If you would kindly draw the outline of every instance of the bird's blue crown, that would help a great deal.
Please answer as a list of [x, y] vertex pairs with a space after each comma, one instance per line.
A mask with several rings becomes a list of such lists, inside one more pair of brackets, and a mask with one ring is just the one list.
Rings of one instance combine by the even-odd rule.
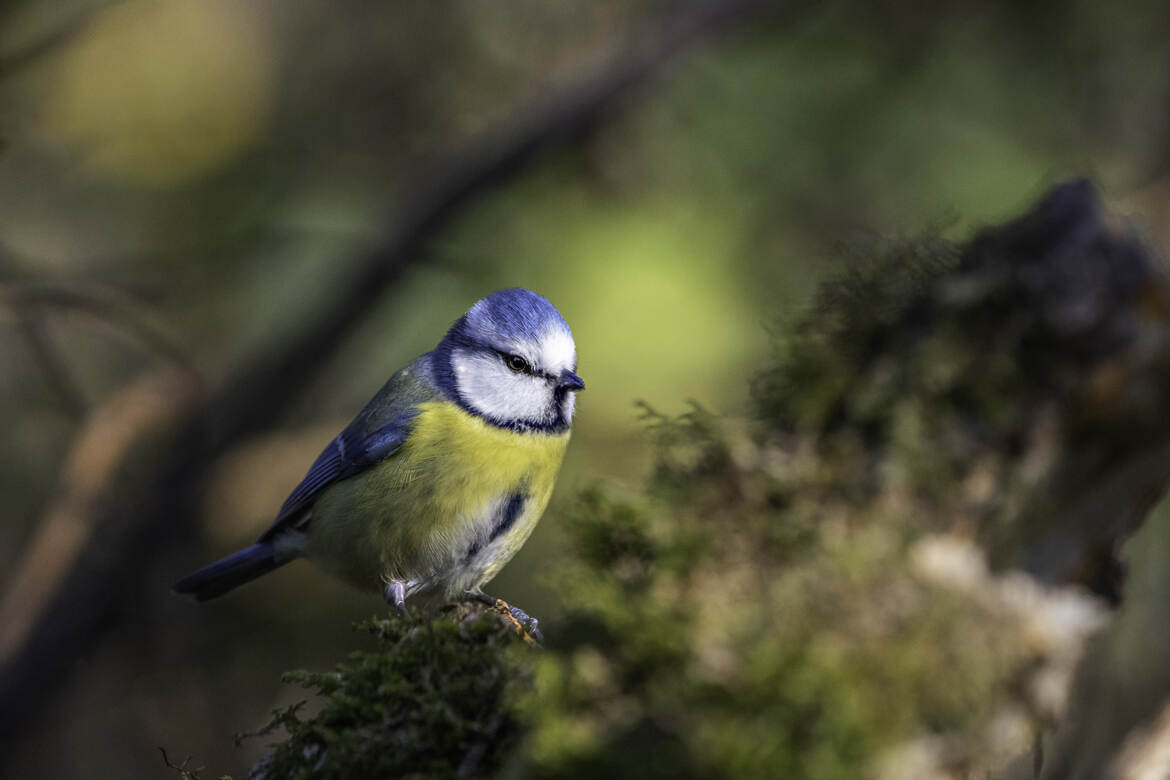
[[558, 310], [543, 296], [522, 288], [512, 288], [495, 292], [477, 302], [462, 319], [465, 333], [474, 337], [479, 336], [490, 343], [492, 337], [516, 341], [538, 342], [552, 327], [571, 333], [568, 325]]

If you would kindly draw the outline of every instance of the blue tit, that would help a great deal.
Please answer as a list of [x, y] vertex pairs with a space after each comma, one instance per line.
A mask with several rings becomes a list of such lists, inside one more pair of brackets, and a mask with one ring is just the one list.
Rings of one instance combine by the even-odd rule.
[[361, 589], [376, 589], [401, 610], [411, 596], [447, 599], [482, 595], [481, 589], [524, 544], [548, 504], [570, 435], [576, 393], [584, 389], [571, 330], [556, 308], [542, 296], [524, 289], [507, 289], [478, 301], [451, 327], [437, 347], [395, 373], [351, 423], [320, 454], [257, 543], [200, 570], [176, 583], [173, 590], [201, 601], [214, 598], [302, 556]]

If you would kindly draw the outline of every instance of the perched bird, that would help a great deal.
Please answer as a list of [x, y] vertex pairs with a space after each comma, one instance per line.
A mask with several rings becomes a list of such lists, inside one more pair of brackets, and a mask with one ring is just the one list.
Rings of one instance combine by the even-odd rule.
[[[405, 599], [416, 594], [445, 599], [482, 595], [481, 589], [522, 546], [548, 504], [569, 438], [576, 392], [583, 390], [571, 329], [550, 301], [526, 289], [507, 289], [478, 301], [452, 326], [438, 346], [395, 373], [351, 423], [320, 454], [258, 542], [177, 582], [172, 589], [201, 601], [214, 598], [298, 558], [308, 558], [330, 572], [364, 589], [378, 589], [390, 603], [404, 611]], [[535, 621], [514, 607], [512, 614], [535, 629]]]

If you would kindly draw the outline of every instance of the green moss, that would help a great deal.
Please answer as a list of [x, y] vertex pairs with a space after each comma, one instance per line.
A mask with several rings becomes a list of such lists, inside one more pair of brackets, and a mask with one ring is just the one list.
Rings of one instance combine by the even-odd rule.
[[930, 285], [958, 263], [959, 248], [932, 237], [873, 246], [864, 251], [855, 246], [853, 264], [822, 287], [807, 317], [782, 333], [775, 361], [757, 376], [752, 387], [756, 418], [768, 430], [789, 432], [822, 430], [848, 421], [856, 426], [877, 419], [905, 389], [897, 361], [904, 340], [914, 336], [894, 328], [894, 324], [915, 316], [923, 308]]
[[301, 717], [299, 704], [277, 713], [276, 722], [288, 735], [252, 773], [265, 778], [447, 777], [490, 774], [502, 764], [516, 741], [517, 727], [509, 700], [524, 688], [524, 674], [515, 651], [526, 650], [513, 627], [494, 611], [463, 605], [439, 620], [413, 614], [407, 618], [373, 619], [362, 625], [376, 640], [374, 649], [354, 653], [331, 673], [291, 672], [284, 679], [315, 693], [322, 709], [311, 717]]
[[281, 716], [291, 739], [277, 747], [265, 771], [268, 777], [448, 776], [463, 767], [508, 778], [791, 778], [833, 780], [871, 776], [893, 749], [927, 739], [946, 746], [939, 770], [980, 777], [1026, 749], [1046, 714], [1029, 693], [1033, 676], [1076, 658], [1075, 648], [1053, 646], [1033, 629], [1048, 593], [1031, 578], [998, 578], [986, 570], [977, 540], [1006, 560], [1038, 539], [1036, 529], [1067, 515], [1080, 494], [1052, 491], [1071, 475], [1099, 475], [1117, 439], [1093, 431], [1129, 430], [1147, 408], [1116, 395], [1086, 418], [1083, 404], [1101, 366], [1125, 359], [1131, 344], [1134, 269], [1112, 276], [1133, 245], [1109, 243], [1081, 184], [1057, 192], [1031, 215], [959, 248], [930, 239], [884, 247], [826, 289], [804, 321], [793, 327], [753, 386], [753, 415], [746, 423], [724, 420], [697, 405], [677, 419], [642, 407], [658, 456], [643, 494], [619, 499], [601, 486], [586, 490], [561, 518], [569, 546], [553, 568], [565, 613], [549, 626], [545, 651], [520, 653], [509, 628], [493, 617], [377, 622], [378, 649], [356, 656], [334, 674], [294, 676], [326, 699], [322, 713], [304, 721], [292, 710]]
[[[685, 767], [683, 776], [755, 778], [849, 778], [861, 776], [881, 750], [920, 732], [962, 732], [982, 722], [1004, 692], [1009, 671], [1019, 669], [1026, 656], [1009, 622], [939, 588], [922, 585], [909, 575], [904, 550], [879, 531], [842, 544], [804, 538], [802, 556], [783, 567], [773, 566], [752, 542], [753, 529], [765, 527], [760, 516], [743, 527], [710, 536], [702, 553], [679, 555], [694, 564], [683, 571], [654, 566], [649, 584], [640, 575], [637, 589], [624, 588], [619, 566], [610, 572], [587, 566], [565, 573], [563, 587], [576, 597], [574, 617], [551, 652], [539, 658], [534, 692], [525, 699], [524, 717], [529, 727], [524, 775], [538, 777], [641, 777], [670, 743], [667, 777]], [[682, 515], [675, 505], [667, 523], [642, 521], [655, 537], [651, 545], [665, 558], [677, 542], [689, 547], [690, 523], [703, 523], [701, 515]], [[608, 516], [615, 540], [628, 535], [619, 518], [648, 510], [628, 508], [594, 514], [587, 537], [593, 545]]]

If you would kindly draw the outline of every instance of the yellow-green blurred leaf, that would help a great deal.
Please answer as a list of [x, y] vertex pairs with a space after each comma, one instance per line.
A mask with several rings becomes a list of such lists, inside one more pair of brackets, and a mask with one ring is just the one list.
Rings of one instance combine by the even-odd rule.
[[131, 0], [108, 8], [65, 55], [58, 90], [50, 101], [49, 121], [90, 170], [134, 185], [156, 188], [172, 187], [199, 177], [230, 161], [259, 136], [269, 111], [273, 64], [271, 45], [249, 4], [224, 0]]

